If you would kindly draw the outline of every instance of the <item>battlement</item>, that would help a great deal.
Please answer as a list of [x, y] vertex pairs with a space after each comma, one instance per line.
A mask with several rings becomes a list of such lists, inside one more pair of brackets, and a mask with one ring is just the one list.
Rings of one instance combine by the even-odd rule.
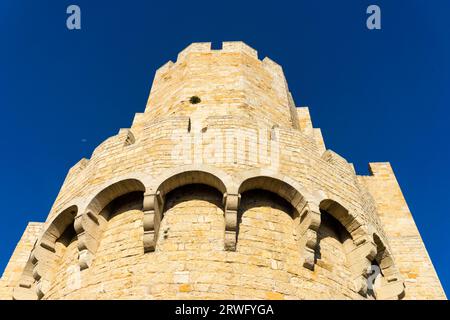
[[221, 52], [224, 53], [239, 53], [246, 54], [258, 60], [258, 55], [257, 51], [249, 46], [243, 42], [239, 41], [233, 41], [229, 42], [222, 42], [222, 49], [211, 49], [211, 42], [193, 43], [181, 51], [178, 55], [177, 61], [184, 59], [188, 54], [193, 53]]
[[212, 42], [206, 42], [192, 43], [184, 49], [178, 53], [175, 63], [170, 60], [166, 63], [156, 70], [155, 77], [168, 71], [174, 64], [179, 63], [185, 60], [187, 56], [191, 54], [222, 53], [238, 53], [243, 54], [260, 61], [267, 69], [272, 70], [278, 72], [282, 72], [282, 67], [277, 63], [268, 57], [265, 57], [261, 60], [259, 59], [257, 50], [254, 49], [245, 43], [241, 41], [229, 41], [225, 42], [222, 42], [222, 45], [220, 49], [212, 49]]
[[[159, 117], [174, 116], [180, 115], [187, 116], [200, 109], [204, 112], [212, 112], [216, 114], [227, 115], [233, 114], [238, 118], [246, 117], [262, 123], [267, 127], [275, 125], [282, 127], [298, 128], [298, 121], [295, 110], [291, 110], [293, 103], [282, 67], [270, 58], [259, 59], [257, 51], [243, 42], [235, 41], [233, 42], [223, 42], [220, 49], [212, 49], [210, 42], [192, 43], [179, 53], [175, 62], [169, 61], [156, 71], [147, 105], [145, 112], [152, 114], [148, 119], [153, 120]], [[190, 103], [191, 96], [199, 99], [197, 103]]]
[[369, 172], [371, 176], [395, 176], [394, 172], [390, 163], [388, 162], [372, 162], [374, 163], [369, 163]]

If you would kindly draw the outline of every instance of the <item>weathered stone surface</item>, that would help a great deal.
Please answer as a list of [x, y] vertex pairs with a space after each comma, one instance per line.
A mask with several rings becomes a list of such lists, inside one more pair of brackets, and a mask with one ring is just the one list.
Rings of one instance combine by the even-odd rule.
[[[89, 159], [83, 159], [70, 169], [45, 223], [32, 223], [26, 229], [0, 281], [0, 299], [349, 299], [441, 299], [445, 295], [389, 164], [371, 164], [372, 176], [356, 176], [353, 166], [335, 152], [326, 149], [320, 130], [313, 127], [307, 107], [296, 108], [280, 66], [268, 58], [260, 60], [255, 50], [240, 42], [226, 42], [221, 50], [210, 50], [210, 43], [194, 43], [180, 53], [176, 62], [169, 62], [157, 70], [145, 112], [137, 114], [130, 128], [121, 130], [98, 146]], [[374, 266], [381, 267], [373, 291], [369, 290], [370, 269]]]

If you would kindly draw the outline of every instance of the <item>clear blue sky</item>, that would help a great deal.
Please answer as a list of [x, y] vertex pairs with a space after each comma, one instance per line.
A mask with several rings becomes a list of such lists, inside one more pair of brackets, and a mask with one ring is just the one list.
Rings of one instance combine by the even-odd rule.
[[[337, 152], [355, 164], [358, 173], [367, 174], [367, 162], [384, 161], [391, 162], [443, 285], [450, 295], [450, 216], [448, 207], [450, 198], [450, 156], [448, 124], [450, 117], [450, 0], [331, 1], [226, 1], [182, 2], [158, 1], [80, 1], [2, 0], [0, 4], [0, 65], [1, 149], [0, 166], [2, 182], [0, 186], [0, 271], [4, 268], [28, 221], [44, 221], [69, 168], [83, 157], [89, 157], [96, 145], [122, 128], [130, 126], [135, 112], [143, 112], [155, 70], [192, 42], [211, 41], [216, 47], [222, 40], [241, 40], [258, 50], [261, 58], [267, 55], [283, 66], [297, 106], [309, 106], [315, 127], [321, 127], [328, 148]], [[368, 31], [365, 25], [366, 7], [377, 3], [382, 9], [382, 31]], [[80, 5], [82, 14], [82, 31], [69, 31], [66, 27], [66, 7], [71, 4]]]

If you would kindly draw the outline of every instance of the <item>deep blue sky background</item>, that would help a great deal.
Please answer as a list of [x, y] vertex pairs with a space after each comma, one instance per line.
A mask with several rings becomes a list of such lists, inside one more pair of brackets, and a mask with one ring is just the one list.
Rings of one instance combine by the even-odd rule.
[[[332, 149], [354, 163], [359, 174], [367, 174], [367, 163], [378, 161], [391, 162], [443, 285], [450, 295], [450, 217], [448, 208], [450, 196], [450, 154], [448, 124], [450, 117], [450, 0], [330, 1], [224, 1], [184, 2], [158, 1], [79, 1], [2, 0], [0, 4], [0, 176], [2, 180], [0, 187], [0, 273], [5, 266], [28, 221], [44, 221], [69, 168], [83, 157], [89, 157], [96, 145], [122, 128], [130, 126], [135, 113], [144, 109], [155, 70], [167, 61], [176, 59], [177, 53], [192, 42], [211, 41], [216, 47], [224, 40], [242, 40], [259, 51], [260, 57], [268, 56], [283, 66], [297, 106], [309, 106], [314, 125], [321, 128], [328, 148]], [[382, 10], [382, 31], [366, 30], [366, 9], [369, 4], [378, 4]], [[66, 7], [71, 4], [80, 5], [82, 13], [82, 31], [66, 30]]]

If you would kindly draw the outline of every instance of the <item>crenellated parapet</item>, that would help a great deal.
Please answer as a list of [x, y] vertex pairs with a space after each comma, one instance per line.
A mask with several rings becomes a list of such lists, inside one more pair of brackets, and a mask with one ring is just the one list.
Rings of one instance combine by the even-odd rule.
[[[277, 124], [281, 126], [297, 127], [292, 118], [290, 94], [282, 67], [267, 57], [259, 61], [257, 52], [242, 42], [224, 42], [221, 49], [211, 50], [211, 43], [193, 43], [179, 53], [176, 62], [170, 61], [157, 70], [153, 83], [146, 109], [146, 117], [154, 119], [174, 113], [188, 115], [192, 112], [199, 109], [213, 109], [216, 114], [220, 113], [243, 117], [258, 119], [259, 122], [269, 125]], [[189, 104], [189, 99], [194, 96], [201, 100], [195, 105]], [[213, 68], [217, 71], [213, 74], [209, 71]]]

